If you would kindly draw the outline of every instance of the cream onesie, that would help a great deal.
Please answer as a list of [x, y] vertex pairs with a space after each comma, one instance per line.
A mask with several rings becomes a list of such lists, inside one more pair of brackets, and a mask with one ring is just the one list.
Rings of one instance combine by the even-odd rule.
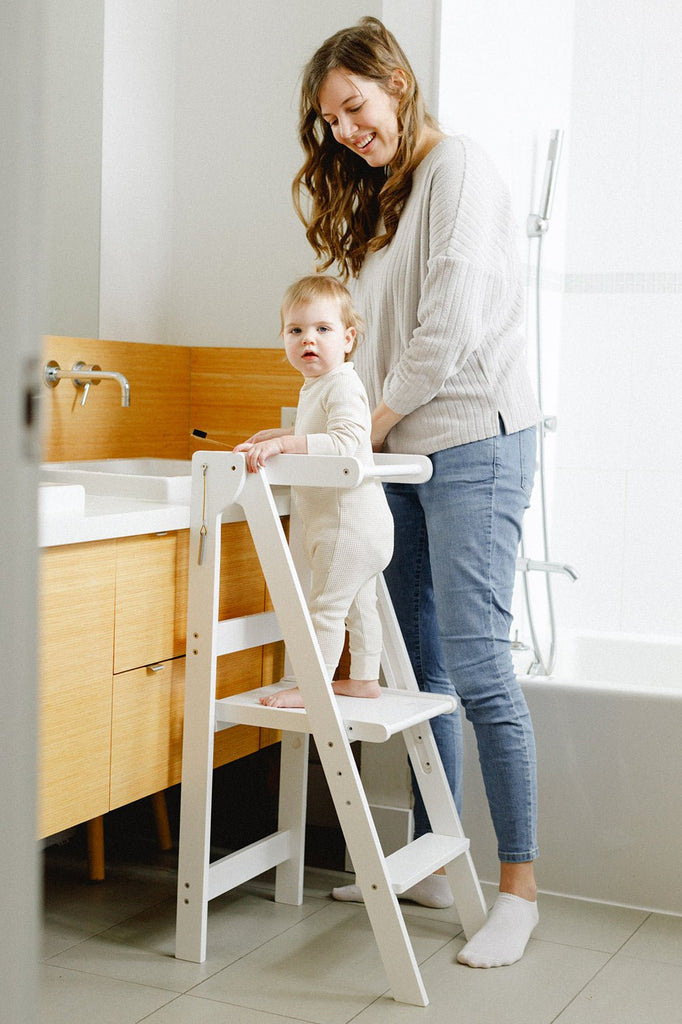
[[[330, 680], [337, 666], [343, 649], [346, 625], [350, 634], [351, 678], [361, 680], [378, 680], [382, 642], [380, 621], [376, 607], [376, 577], [390, 561], [393, 549], [393, 520], [380, 482], [372, 478], [353, 488], [293, 488], [293, 496], [301, 521], [304, 545], [311, 569], [310, 613]], [[321, 377], [307, 379], [300, 392], [295, 427], [296, 435], [307, 435], [308, 454], [353, 456], [367, 462], [372, 462], [371, 415], [365, 390], [351, 362], [346, 362]]]

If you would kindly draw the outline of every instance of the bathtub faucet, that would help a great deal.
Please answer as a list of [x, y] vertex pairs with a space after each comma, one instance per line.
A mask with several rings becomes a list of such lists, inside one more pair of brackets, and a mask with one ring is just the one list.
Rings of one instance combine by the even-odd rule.
[[535, 571], [547, 573], [559, 573], [568, 576], [572, 582], [576, 581], [580, 576], [575, 569], [569, 565], [564, 563], [538, 561], [523, 557], [516, 560], [516, 570], [525, 573]]
[[61, 379], [71, 379], [75, 388], [84, 390], [81, 405], [85, 405], [89, 390], [92, 385], [98, 385], [101, 380], [112, 380], [117, 381], [121, 389], [121, 406], [130, 407], [130, 388], [128, 380], [123, 374], [113, 371], [103, 371], [97, 364], [89, 365], [82, 361], [76, 362], [70, 371], [62, 370], [58, 363], [53, 360], [44, 365], [44, 380], [46, 385], [53, 388], [57, 386]]

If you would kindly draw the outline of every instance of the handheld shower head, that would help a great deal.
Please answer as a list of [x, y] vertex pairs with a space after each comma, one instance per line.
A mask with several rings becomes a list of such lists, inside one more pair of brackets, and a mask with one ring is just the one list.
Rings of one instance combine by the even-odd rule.
[[554, 129], [551, 134], [549, 143], [545, 173], [542, 190], [542, 200], [540, 208], [540, 216], [544, 219], [549, 219], [554, 197], [556, 180], [561, 153], [564, 133], [562, 129]]
[[540, 199], [539, 212], [528, 217], [527, 226], [527, 233], [529, 237], [536, 237], [545, 233], [548, 229], [554, 195], [564, 133], [563, 129], [555, 129], [551, 132]]

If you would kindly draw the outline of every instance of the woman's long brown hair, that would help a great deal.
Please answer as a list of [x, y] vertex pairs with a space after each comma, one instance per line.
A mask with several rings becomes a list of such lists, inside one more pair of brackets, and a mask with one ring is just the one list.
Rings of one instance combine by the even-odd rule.
[[[394, 236], [402, 210], [411, 190], [415, 149], [425, 124], [437, 128], [436, 122], [425, 110], [418, 84], [407, 59], [394, 37], [377, 18], [365, 17], [355, 26], [339, 31], [324, 42], [305, 67], [302, 79], [299, 118], [299, 138], [306, 158], [292, 185], [294, 204], [323, 271], [336, 262], [342, 279], [357, 275], [367, 254], [386, 246]], [[398, 68], [405, 74], [406, 87], [398, 99], [397, 117], [399, 137], [398, 148], [390, 169], [371, 167], [360, 157], [334, 139], [331, 128], [322, 118], [319, 103], [319, 92], [328, 74], [337, 67], [375, 82], [389, 94], [396, 95], [390, 79]], [[383, 223], [383, 233], [378, 233], [380, 219]]]

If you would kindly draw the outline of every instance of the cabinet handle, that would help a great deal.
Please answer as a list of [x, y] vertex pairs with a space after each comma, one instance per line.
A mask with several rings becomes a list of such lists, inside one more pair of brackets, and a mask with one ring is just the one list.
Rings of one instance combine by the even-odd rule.
[[159, 663], [157, 664], [147, 666], [149, 672], [158, 672], [164, 669], [164, 663]]

